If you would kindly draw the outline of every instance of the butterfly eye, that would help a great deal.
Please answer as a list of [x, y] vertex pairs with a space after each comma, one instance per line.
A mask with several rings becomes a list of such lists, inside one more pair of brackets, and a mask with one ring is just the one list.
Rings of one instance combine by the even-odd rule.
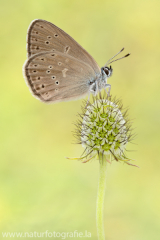
[[110, 74], [110, 73], [108, 69], [109, 68], [104, 68], [104, 70], [107, 76]]

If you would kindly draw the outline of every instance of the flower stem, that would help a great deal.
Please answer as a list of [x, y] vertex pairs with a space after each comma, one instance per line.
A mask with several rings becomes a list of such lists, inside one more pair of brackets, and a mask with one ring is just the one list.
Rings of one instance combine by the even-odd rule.
[[98, 187], [97, 204], [97, 228], [98, 240], [105, 240], [104, 226], [103, 217], [103, 210], [104, 200], [105, 190], [106, 174], [106, 170], [107, 162], [102, 155], [99, 156], [100, 162], [99, 160], [100, 165], [99, 172], [99, 183]]

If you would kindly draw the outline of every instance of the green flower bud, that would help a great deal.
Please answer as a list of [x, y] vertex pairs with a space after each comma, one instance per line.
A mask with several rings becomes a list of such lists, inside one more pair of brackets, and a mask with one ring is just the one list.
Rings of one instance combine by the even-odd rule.
[[84, 113], [80, 115], [81, 119], [77, 125], [76, 134], [79, 141], [85, 149], [85, 153], [80, 159], [86, 158], [85, 163], [97, 155], [102, 154], [106, 157], [106, 160], [110, 160], [108, 159], [119, 161], [123, 161], [130, 165], [134, 165], [129, 162], [131, 159], [127, 158], [125, 154], [126, 147], [127, 143], [131, 141], [132, 136], [131, 129], [131, 124], [128, 118], [127, 114], [127, 110], [123, 110], [121, 101], [115, 99], [100, 97], [101, 99], [93, 98], [93, 103], [88, 103], [86, 108], [86, 102], [82, 109]]

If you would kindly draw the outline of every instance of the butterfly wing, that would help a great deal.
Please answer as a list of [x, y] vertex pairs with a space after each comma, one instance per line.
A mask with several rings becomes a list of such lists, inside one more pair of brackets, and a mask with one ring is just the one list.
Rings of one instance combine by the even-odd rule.
[[82, 97], [88, 93], [89, 89], [89, 82], [95, 80], [97, 76], [94, 71], [92, 67], [85, 63], [71, 56], [64, 53], [61, 53], [57, 51], [52, 52], [45, 52], [36, 54], [30, 57], [26, 62], [24, 66], [24, 76], [28, 86], [29, 86], [30, 90], [35, 97], [44, 102], [53, 102], [69, 100], [76, 99]]
[[73, 57], [86, 63], [92, 67], [96, 73], [100, 73], [100, 68], [96, 62], [88, 52], [83, 48], [70, 36], [62, 30], [53, 24], [44, 20], [42, 20], [38, 19], [33, 21], [28, 29], [27, 44], [28, 57], [32, 56], [34, 54], [47, 51], [58, 51], [67, 55], [69, 55]]

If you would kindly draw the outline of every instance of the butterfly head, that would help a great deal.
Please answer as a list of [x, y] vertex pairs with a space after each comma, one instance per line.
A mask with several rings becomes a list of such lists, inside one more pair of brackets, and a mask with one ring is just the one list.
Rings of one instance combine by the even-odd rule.
[[104, 71], [108, 79], [112, 74], [113, 70], [111, 66], [109, 67], [105, 66], [107, 67], [103, 67], [102, 70], [103, 71]]

